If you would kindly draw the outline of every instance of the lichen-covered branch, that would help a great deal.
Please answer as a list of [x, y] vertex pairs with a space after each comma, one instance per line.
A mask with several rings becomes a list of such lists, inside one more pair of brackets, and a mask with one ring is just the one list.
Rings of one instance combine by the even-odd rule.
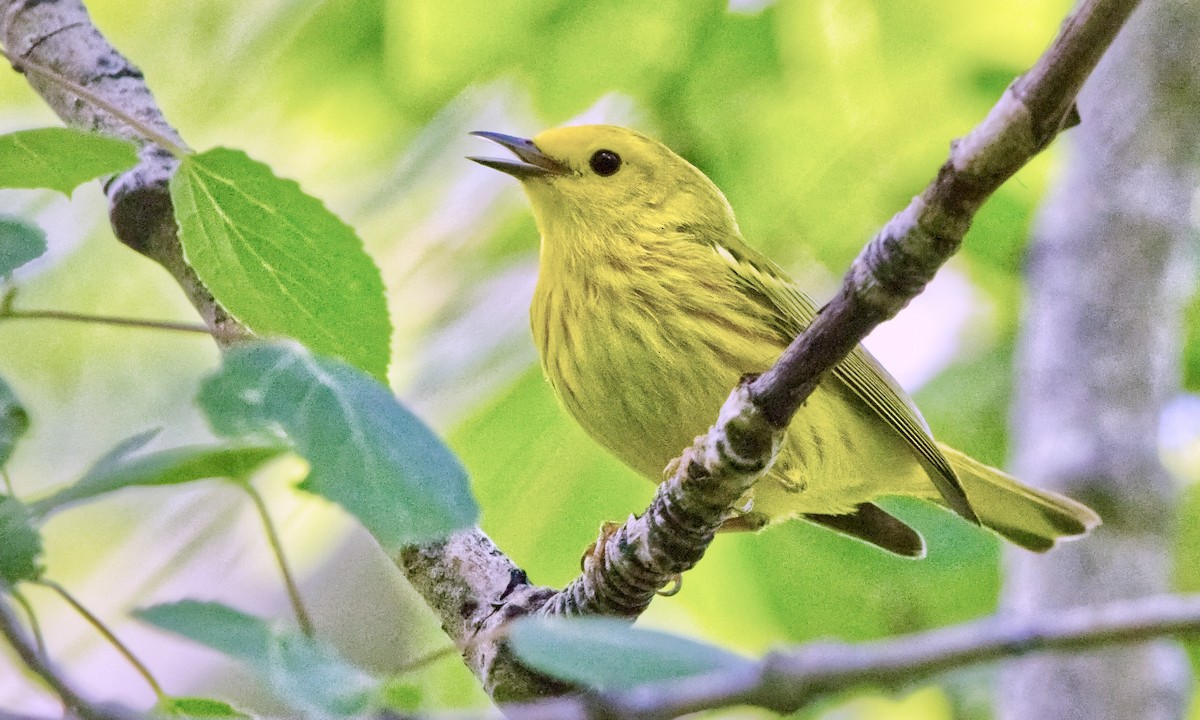
[[646, 513], [603, 535], [586, 559], [584, 573], [551, 599], [539, 612], [550, 615], [600, 614], [634, 618], [642, 612], [659, 589], [676, 575], [693, 567], [701, 558], [730, 509], [771, 464], [782, 440], [782, 430], [772, 426], [749, 398], [746, 382], [733, 392], [722, 408], [716, 425], [685, 452], [669, 479], [661, 485]]
[[527, 669], [517, 663], [501, 640], [504, 624], [512, 619], [533, 613], [554, 593], [553, 589], [531, 585], [526, 576], [482, 531], [476, 529], [455, 534], [446, 541], [405, 549], [396, 560], [409, 580], [439, 617], [444, 631], [463, 651], [464, 662], [484, 683], [490, 694], [498, 700], [557, 694], [565, 689], [564, 685]]
[[1072, 651], [1179, 634], [1200, 635], [1200, 596], [1160, 596], [1028, 617], [997, 617], [866, 644], [816, 643], [769, 654], [760, 661], [734, 672], [723, 672], [611, 693], [580, 695], [502, 708], [509, 720], [664, 720], [697, 711], [737, 705], [752, 705], [784, 713], [793, 712], [823, 698], [859, 687], [896, 690], [946, 671], [970, 665], [1046, 651]]
[[636, 618], [670, 579], [697, 564], [729, 509], [771, 463], [783, 432], [770, 426], [751, 402], [742, 384], [726, 402], [716, 427], [687, 451], [672, 477], [663, 484], [646, 513], [603, 535], [585, 559], [585, 572], [560, 592], [529, 584], [524, 574], [480, 532], [461, 533], [442, 543], [404, 550], [399, 561], [412, 583], [441, 617], [447, 634], [464, 649], [465, 660], [497, 702], [563, 693], [569, 688], [521, 666], [502, 641], [507, 622], [525, 615], [602, 615]]

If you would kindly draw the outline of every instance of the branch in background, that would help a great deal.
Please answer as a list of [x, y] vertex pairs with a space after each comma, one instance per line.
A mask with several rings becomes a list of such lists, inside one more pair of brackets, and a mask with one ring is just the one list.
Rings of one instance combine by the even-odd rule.
[[864, 686], [895, 690], [940, 673], [969, 665], [1047, 651], [1073, 651], [1172, 635], [1200, 633], [1200, 595], [1152, 597], [1023, 618], [1001, 616], [888, 640], [862, 644], [814, 643], [791, 650], [774, 652], [741, 672], [712, 674], [620, 692], [574, 696], [502, 708], [509, 720], [663, 720], [698, 711], [737, 705], [754, 705], [787, 714], [833, 694]]
[[[504, 622], [526, 614], [606, 614], [635, 618], [671, 578], [698, 563], [729, 508], [770, 465], [787, 422], [826, 371], [842, 359], [871, 329], [903, 308], [957, 249], [977, 208], [1003, 181], [1046, 145], [1066, 122], [1074, 95], [1137, 0], [1096, 0], [1083, 2], [1035, 68], [1013, 85], [981, 125], [954, 148], [935, 181], [883, 229], [854, 263], [840, 293], [770, 371], [733, 391], [713, 429], [687, 451], [644, 515], [601, 537], [585, 564], [585, 572], [561, 593], [530, 585], [524, 574], [478, 528], [401, 554], [397, 563], [441, 619], [446, 633], [463, 649], [466, 662], [498, 701], [561, 692], [563, 687], [520, 666], [496, 639]], [[77, 0], [49, 3], [0, 0], [1, 37], [15, 59], [32, 58], [150, 122], [174, 139], [139, 72], [106, 43]], [[166, 184], [175, 164], [166, 152], [147, 145], [141, 165], [108, 184], [113, 227], [120, 240], [163, 265], [173, 274], [207, 323], [224, 336], [241, 329], [215, 302], [182, 259]], [[128, 137], [129, 129], [39, 77], [29, 76], [30, 83], [67, 124]]]
[[[1174, 584], [1173, 551], [1178, 545], [1180, 485], [1162, 465], [1160, 441], [1164, 407], [1182, 391], [1187, 304], [1196, 289], [1188, 256], [1193, 252], [1200, 162], [1200, 5], [1193, 0], [1148, 0], [1139, 7], [1079, 95], [1078, 105], [1087, 122], [1066, 137], [1056, 178], [1038, 209], [1025, 255], [1023, 319], [1014, 354], [1015, 378], [1009, 437], [1011, 468], [1028, 483], [1081, 499], [1100, 513], [1105, 523], [1087, 539], [1040, 557], [1013, 551], [1006, 556], [1001, 606], [1014, 613], [1049, 612], [1054, 609], [1164, 593]], [[1068, 657], [1043, 656], [1008, 665], [1000, 675], [994, 704], [996, 720], [1092, 717], [1164, 720], [1187, 716], [1194, 689], [1193, 669], [1183, 648], [1174, 643], [1156, 642]]]

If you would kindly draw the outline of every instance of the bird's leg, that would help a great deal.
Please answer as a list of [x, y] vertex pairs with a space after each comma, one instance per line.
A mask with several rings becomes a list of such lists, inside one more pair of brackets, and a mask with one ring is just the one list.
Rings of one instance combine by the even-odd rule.
[[733, 513], [729, 518], [722, 522], [721, 526], [718, 528], [718, 532], [755, 532], [765, 527], [769, 524], [769, 517], [759, 513], [748, 512], [746, 513]]
[[717, 532], [756, 532], [770, 523], [769, 517], [764, 514], [753, 511], [753, 499], [752, 492], [748, 492], [743, 497], [738, 505], [729, 509]]

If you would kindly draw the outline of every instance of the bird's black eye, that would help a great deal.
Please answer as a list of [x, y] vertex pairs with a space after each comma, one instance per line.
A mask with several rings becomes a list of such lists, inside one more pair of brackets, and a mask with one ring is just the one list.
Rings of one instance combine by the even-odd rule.
[[595, 152], [591, 157], [589, 163], [592, 170], [597, 174], [601, 176], [611, 176], [619, 170], [622, 162], [620, 156], [612, 151], [603, 149]]

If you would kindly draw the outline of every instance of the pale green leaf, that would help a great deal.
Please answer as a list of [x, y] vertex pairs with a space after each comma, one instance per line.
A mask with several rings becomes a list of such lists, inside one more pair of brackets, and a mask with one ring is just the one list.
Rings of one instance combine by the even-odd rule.
[[217, 603], [184, 600], [176, 603], [159, 605], [137, 611], [136, 616], [160, 628], [193, 640], [239, 660], [259, 676], [279, 698], [309, 717], [343, 717], [364, 713], [374, 706], [382, 686], [381, 682], [340, 657], [335, 650], [320, 640], [306, 636], [295, 630], [279, 630], [261, 619]]
[[77, 186], [86, 181], [130, 168], [138, 162], [136, 146], [128, 141], [68, 128], [43, 128], [0, 135], [0, 188], [49, 188], [68, 194]]
[[134, 457], [129, 456], [158, 432], [140, 434], [122, 443], [94, 466], [77, 482], [32, 505], [35, 514], [43, 515], [68, 505], [128, 487], [173, 485], [210, 478], [242, 479], [288, 450], [281, 444], [267, 445], [225, 441], [208, 445], [177, 447]]
[[220, 148], [185, 157], [169, 185], [186, 259], [221, 305], [261, 337], [285, 336], [297, 339], [317, 352], [339, 357], [384, 381], [390, 355], [391, 326], [380, 273], [353, 230], [292, 181], [275, 177], [270, 168], [233, 149]]
[[39, 257], [47, 251], [47, 244], [44, 231], [39, 227], [16, 217], [0, 215], [0, 278], [8, 276], [17, 268], [26, 263]]
[[226, 354], [221, 369], [203, 383], [198, 400], [216, 433], [228, 437], [260, 436], [270, 440], [283, 435], [291, 439], [297, 452], [308, 460], [312, 471], [301, 487], [335, 502], [354, 514], [387, 550], [442, 537], [475, 522], [478, 512], [463, 466], [428, 427], [396, 400], [388, 389], [361, 371], [341, 361], [314, 355], [298, 343], [255, 343], [235, 347]]
[[33, 523], [29, 509], [14, 498], [6, 495], [0, 495], [0, 587], [13, 585], [20, 581], [38, 580], [43, 572], [40, 559], [42, 544], [40, 533]]
[[750, 660], [715, 646], [660, 632], [635, 628], [623, 621], [610, 618], [526, 618], [517, 622], [510, 635], [511, 647], [521, 660], [530, 666], [553, 677], [599, 689], [618, 688], [747, 667]]
[[30, 422], [27, 412], [6, 381], [0, 378], [0, 469], [6, 464], [11, 456], [17, 442], [28, 430]]

